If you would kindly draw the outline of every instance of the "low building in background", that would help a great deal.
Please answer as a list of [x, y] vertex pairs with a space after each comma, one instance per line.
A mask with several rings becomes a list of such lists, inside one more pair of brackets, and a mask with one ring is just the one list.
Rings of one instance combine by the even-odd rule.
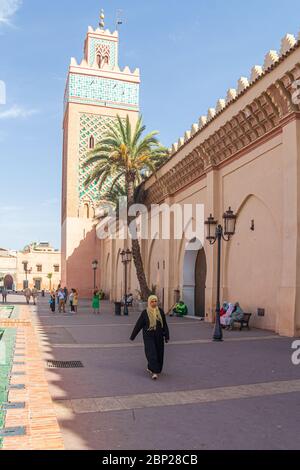
[[42, 242], [38, 243], [33, 243], [27, 246], [21, 251], [13, 251], [0, 249], [0, 287], [4, 286], [9, 290], [13, 290], [20, 291], [27, 287], [31, 288], [35, 287], [39, 290], [49, 290], [56, 287], [60, 284], [61, 274], [61, 252], [55, 249], [47, 242]]
[[17, 282], [17, 252], [1, 248], [0, 248], [0, 290], [4, 285], [10, 290], [14, 290]]

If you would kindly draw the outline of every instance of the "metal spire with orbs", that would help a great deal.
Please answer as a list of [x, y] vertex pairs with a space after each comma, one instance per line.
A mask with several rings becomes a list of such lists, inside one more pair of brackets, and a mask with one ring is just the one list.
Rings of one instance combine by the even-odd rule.
[[102, 9], [101, 8], [100, 19], [99, 25], [101, 29], [104, 29], [105, 27], [105, 21], [104, 23], [105, 17], [104, 10]]

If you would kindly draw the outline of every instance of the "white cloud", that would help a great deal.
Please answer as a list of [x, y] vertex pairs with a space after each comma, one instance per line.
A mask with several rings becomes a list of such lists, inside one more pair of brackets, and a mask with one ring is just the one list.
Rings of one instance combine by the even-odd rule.
[[38, 113], [39, 113], [39, 111], [34, 109], [28, 110], [25, 109], [16, 105], [14, 105], [14, 106], [7, 110], [2, 112], [0, 112], [0, 119], [10, 119], [27, 118]]
[[10, 21], [12, 17], [22, 5], [22, 0], [0, 0], [0, 25], [3, 24], [10, 24]]

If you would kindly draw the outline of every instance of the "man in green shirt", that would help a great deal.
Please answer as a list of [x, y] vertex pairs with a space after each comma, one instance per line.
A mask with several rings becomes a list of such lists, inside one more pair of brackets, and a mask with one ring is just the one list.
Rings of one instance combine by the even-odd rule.
[[173, 314], [169, 315], [171, 316], [175, 316], [182, 317], [188, 314], [188, 309], [184, 302], [182, 301], [180, 301], [180, 302], [176, 304], [174, 309], [173, 310]]

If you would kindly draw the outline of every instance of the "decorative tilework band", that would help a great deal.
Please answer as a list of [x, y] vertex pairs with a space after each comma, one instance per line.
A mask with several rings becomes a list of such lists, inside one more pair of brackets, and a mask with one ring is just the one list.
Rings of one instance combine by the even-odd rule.
[[90, 104], [96, 103], [101, 105], [105, 102], [115, 103], [123, 107], [122, 105], [133, 107], [139, 107], [139, 84], [106, 78], [70, 73], [67, 89], [66, 100], [68, 102], [76, 100]]

